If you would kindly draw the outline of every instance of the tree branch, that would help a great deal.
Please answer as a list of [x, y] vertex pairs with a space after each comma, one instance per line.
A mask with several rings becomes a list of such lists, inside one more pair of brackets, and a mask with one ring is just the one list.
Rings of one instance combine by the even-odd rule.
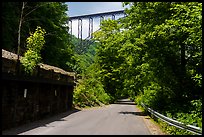
[[37, 9], [47, 4], [50, 4], [48, 3], [44, 3], [46, 4], [39, 5], [37, 6], [29, 12], [22, 18], [24, 18]]

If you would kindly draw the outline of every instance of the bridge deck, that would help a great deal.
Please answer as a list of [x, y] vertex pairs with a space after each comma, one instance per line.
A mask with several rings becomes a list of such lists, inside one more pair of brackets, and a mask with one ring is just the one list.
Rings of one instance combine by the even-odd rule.
[[125, 10], [118, 10], [120, 11], [115, 11], [109, 12], [99, 13], [93, 14], [83, 15], [77, 16], [69, 17], [69, 20], [73, 20], [81, 18], [80, 19], [84, 18], [83, 19], [85, 18], [96, 17], [111, 15], [121, 14], [125, 14], [124, 11]]

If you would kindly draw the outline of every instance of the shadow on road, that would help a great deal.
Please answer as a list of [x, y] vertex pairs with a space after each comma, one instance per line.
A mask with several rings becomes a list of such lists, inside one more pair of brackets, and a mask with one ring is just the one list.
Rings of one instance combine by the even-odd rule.
[[62, 119], [73, 113], [75, 113], [81, 110], [73, 108], [72, 110], [71, 110], [63, 113], [57, 114], [48, 118], [47, 118], [40, 120], [35, 121], [31, 123], [25, 124], [21, 126], [12, 128], [4, 131], [2, 131], [2, 135], [17, 135], [24, 132], [31, 130], [38, 127], [46, 127], [47, 125], [48, 124], [55, 121], [64, 121], [64, 119]]
[[130, 112], [124, 111], [126, 112], [119, 112], [117, 113], [124, 114], [131, 114], [139, 116], [146, 116], [148, 115], [143, 112]]
[[112, 103], [114, 104], [127, 105], [137, 105], [133, 102], [114, 102], [116, 103]]
[[115, 104], [128, 105], [137, 105], [135, 103], [127, 99], [121, 99], [116, 102], [112, 104]]

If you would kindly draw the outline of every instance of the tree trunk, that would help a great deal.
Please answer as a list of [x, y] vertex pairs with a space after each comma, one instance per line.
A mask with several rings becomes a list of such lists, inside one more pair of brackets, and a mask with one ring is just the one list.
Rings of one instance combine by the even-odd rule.
[[21, 15], [19, 21], [18, 35], [18, 44], [17, 51], [18, 59], [19, 61], [20, 51], [20, 41], [21, 33], [21, 29], [23, 18], [23, 11], [25, 7], [25, 2], [23, 2], [22, 5]]

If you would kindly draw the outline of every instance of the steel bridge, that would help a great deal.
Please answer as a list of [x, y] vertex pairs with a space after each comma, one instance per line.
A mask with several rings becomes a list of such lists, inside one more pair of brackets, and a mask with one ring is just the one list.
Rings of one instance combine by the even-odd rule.
[[69, 27], [69, 32], [72, 36], [72, 21], [74, 20], [78, 20], [78, 39], [80, 39], [82, 45], [82, 34], [83, 26], [82, 21], [83, 19], [87, 19], [89, 20], [89, 24], [88, 37], [84, 40], [88, 40], [92, 38], [93, 36], [92, 37], [93, 31], [93, 26], [94, 18], [100, 18], [100, 22], [99, 26], [100, 25], [102, 21], [103, 21], [105, 17], [110, 16], [112, 16], [112, 18], [110, 19], [115, 20], [115, 16], [118, 15], [124, 15], [125, 18], [126, 14], [125, 14], [124, 10], [118, 10], [120, 11], [115, 11], [100, 13], [92, 14], [77, 16], [69, 17], [69, 23], [68, 21]]

